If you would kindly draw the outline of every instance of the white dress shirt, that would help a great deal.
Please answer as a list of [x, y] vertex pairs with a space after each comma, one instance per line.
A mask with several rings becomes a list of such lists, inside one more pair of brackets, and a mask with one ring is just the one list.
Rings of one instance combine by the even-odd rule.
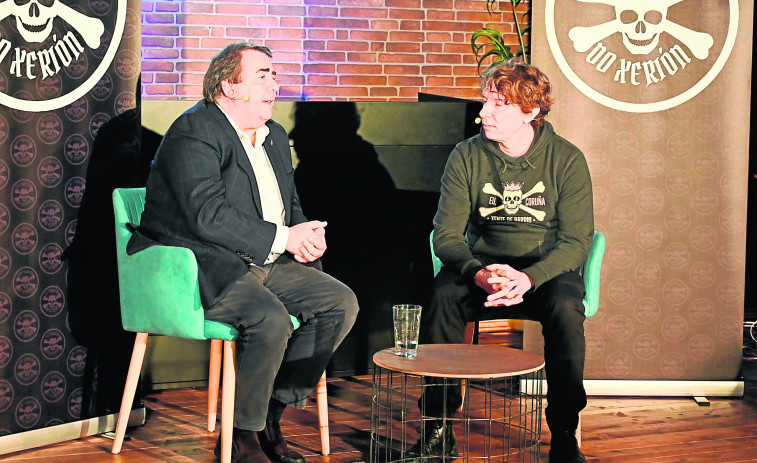
[[289, 233], [289, 228], [284, 225], [285, 213], [283, 202], [274, 171], [263, 144], [270, 130], [265, 124], [256, 130], [254, 146], [249, 136], [240, 130], [234, 122], [222, 108], [218, 106], [238, 135], [250, 162], [257, 182], [263, 213], [263, 219], [276, 225], [277, 231], [270, 252], [265, 261], [265, 265], [274, 261], [285, 251]]

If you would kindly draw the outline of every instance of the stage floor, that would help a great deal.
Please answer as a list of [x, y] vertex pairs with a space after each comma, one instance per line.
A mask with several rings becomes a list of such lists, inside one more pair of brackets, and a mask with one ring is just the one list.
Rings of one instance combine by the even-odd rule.
[[[590, 397], [588, 407], [583, 413], [583, 450], [590, 462], [757, 462], [757, 360], [745, 362], [746, 395], [743, 399], [727, 398], [710, 398], [710, 407], [699, 406], [690, 398], [650, 398]], [[121, 455], [111, 455], [109, 451], [112, 441], [104, 437], [96, 436], [2, 456], [0, 460], [32, 463], [169, 462], [215, 462], [212, 450], [216, 441], [217, 433], [208, 433], [205, 428], [207, 394], [204, 388], [167, 390], [150, 394], [143, 400], [149, 412], [145, 426], [129, 430], [130, 441], [125, 442]], [[311, 402], [305, 410], [287, 410], [283, 418], [283, 428], [291, 447], [305, 455], [309, 463], [342, 463], [367, 461], [369, 445], [371, 376], [333, 378], [328, 381], [331, 445], [331, 455], [325, 457], [319, 454], [320, 449], [315, 402]], [[542, 462], [548, 462], [549, 432], [544, 422], [542, 440]]]

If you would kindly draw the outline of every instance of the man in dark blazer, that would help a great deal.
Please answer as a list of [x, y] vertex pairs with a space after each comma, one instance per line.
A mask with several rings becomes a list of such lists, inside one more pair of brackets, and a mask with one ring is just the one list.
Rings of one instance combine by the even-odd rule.
[[[271, 117], [278, 87], [269, 48], [239, 41], [226, 47], [212, 59], [203, 83], [204, 99], [178, 118], [168, 130], [154, 160], [146, 187], [146, 203], [140, 226], [129, 241], [128, 252], [133, 253], [157, 243], [190, 248], [198, 260], [200, 292], [206, 319], [232, 324], [241, 331], [237, 343], [237, 373], [232, 461], [302, 463], [305, 458], [288, 448], [278, 423], [286, 405], [302, 408], [333, 354], [354, 323], [359, 308], [353, 292], [343, 284], [321, 271], [319, 259], [326, 249], [325, 222], [307, 220], [301, 210], [293, 179], [293, 169], [287, 134]], [[300, 319], [301, 327], [294, 333], [290, 313]]]

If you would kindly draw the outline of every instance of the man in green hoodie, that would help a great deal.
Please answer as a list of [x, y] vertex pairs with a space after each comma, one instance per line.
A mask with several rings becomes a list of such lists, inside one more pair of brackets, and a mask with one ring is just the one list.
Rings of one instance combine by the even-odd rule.
[[[449, 157], [441, 182], [441, 195], [434, 221], [434, 251], [444, 264], [435, 281], [432, 298], [423, 319], [422, 343], [463, 343], [466, 322], [477, 319], [522, 318], [541, 321], [545, 340], [545, 366], [548, 385], [546, 416], [551, 433], [550, 462], [586, 462], [575, 439], [579, 413], [586, 405], [583, 377], [585, 354], [583, 297], [585, 293], [583, 281], [577, 270], [587, 259], [594, 231], [592, 187], [586, 160], [579, 149], [555, 133], [551, 125], [544, 120], [552, 104], [549, 79], [536, 67], [513, 61], [495, 64], [487, 70], [482, 80], [484, 104], [480, 114], [482, 129], [479, 134], [458, 144]], [[412, 450], [417, 454], [457, 454], [452, 426], [438, 421], [428, 421], [423, 437]], [[425, 415], [442, 417], [445, 409], [449, 417], [459, 406], [461, 399], [458, 387], [426, 386]]]

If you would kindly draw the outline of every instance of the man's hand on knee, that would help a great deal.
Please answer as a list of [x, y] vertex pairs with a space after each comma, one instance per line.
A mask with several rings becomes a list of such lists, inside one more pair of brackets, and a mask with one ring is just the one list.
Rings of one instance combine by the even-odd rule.
[[313, 262], [322, 256], [326, 251], [325, 228], [328, 222], [316, 221], [309, 221], [289, 227], [289, 235], [286, 246], [286, 250], [293, 254], [295, 260], [302, 263]]
[[526, 273], [516, 270], [508, 265], [498, 264], [491, 264], [481, 271], [489, 272], [490, 275], [486, 282], [496, 291], [490, 292], [484, 305], [485, 307], [504, 306], [510, 306], [518, 304], [523, 301], [523, 295], [534, 286], [530, 277]]
[[508, 282], [508, 278], [496, 274], [487, 268], [483, 268], [477, 272], [474, 278], [476, 285], [483, 289], [488, 294], [494, 294], [502, 290], [504, 286], [504, 284]]

